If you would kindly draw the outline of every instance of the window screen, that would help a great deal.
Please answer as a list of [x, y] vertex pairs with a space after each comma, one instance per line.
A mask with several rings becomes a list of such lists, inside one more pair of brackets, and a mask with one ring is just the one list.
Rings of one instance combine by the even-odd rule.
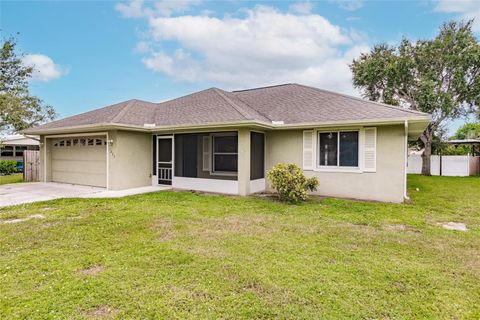
[[225, 172], [234, 173], [238, 171], [238, 138], [236, 134], [234, 135], [213, 135], [213, 172]]
[[319, 152], [320, 150], [319, 158], [320, 156], [319, 162], [321, 166], [337, 166], [337, 158], [338, 136], [338, 132], [330, 132], [328, 133], [320, 133], [319, 136], [320, 137], [319, 142]]
[[340, 132], [340, 166], [357, 167], [358, 165], [358, 132]]
[[168, 139], [158, 139], [158, 162], [171, 162], [172, 160], [172, 141], [169, 137]]
[[318, 153], [320, 166], [329, 166], [352, 167], [358, 167], [359, 162], [358, 158], [359, 150], [359, 135], [358, 131], [346, 131], [344, 132], [335, 132], [319, 133]]
[[251, 139], [250, 162], [251, 160], [250, 167], [250, 180], [260, 179], [264, 178], [264, 134], [255, 132], [251, 132]]

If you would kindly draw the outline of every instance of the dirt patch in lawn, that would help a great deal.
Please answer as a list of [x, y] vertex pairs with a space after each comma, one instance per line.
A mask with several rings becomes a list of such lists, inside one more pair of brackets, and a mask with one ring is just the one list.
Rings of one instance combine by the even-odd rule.
[[226, 216], [217, 218], [206, 218], [193, 221], [190, 226], [189, 233], [197, 237], [207, 240], [214, 240], [225, 236], [240, 235], [254, 235], [263, 234], [266, 232], [272, 232], [272, 227], [276, 225], [273, 220], [273, 217], [263, 216], [243, 216], [234, 215], [230, 216]]
[[78, 273], [82, 275], [91, 276], [97, 275], [97, 274], [102, 272], [106, 269], [102, 266], [98, 265], [94, 265], [85, 269], [78, 270]]
[[166, 242], [174, 239], [176, 235], [174, 224], [169, 220], [164, 218], [156, 218], [151, 227], [157, 234], [157, 235], [156, 239], [161, 242]]
[[106, 305], [101, 305], [84, 313], [84, 314], [87, 318], [94, 319], [99, 319], [110, 318], [114, 316], [114, 315], [119, 311], [115, 309]]
[[469, 230], [468, 229], [465, 223], [457, 222], [448, 222], [446, 223], [441, 223], [440, 225], [445, 229], [450, 230], [461, 231], [465, 232]]
[[389, 225], [384, 225], [382, 226], [383, 230], [397, 232], [405, 231], [408, 232], [420, 233], [421, 231], [413, 227], [407, 225], [401, 224], [387, 224]]
[[28, 221], [34, 219], [44, 219], [45, 217], [44, 215], [40, 214], [33, 214], [35, 215], [31, 215], [24, 218], [18, 218], [8, 219], [0, 222], [0, 224], [11, 224], [23, 222]]

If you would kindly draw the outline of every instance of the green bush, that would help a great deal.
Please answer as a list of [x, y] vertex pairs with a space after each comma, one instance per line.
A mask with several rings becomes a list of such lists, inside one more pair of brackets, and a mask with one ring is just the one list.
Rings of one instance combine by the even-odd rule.
[[272, 186], [277, 192], [281, 200], [286, 202], [295, 203], [306, 200], [308, 196], [308, 191], [315, 191], [317, 188], [319, 183], [316, 177], [308, 178], [304, 175], [303, 171], [295, 164], [278, 164], [267, 172], [267, 176]]
[[16, 166], [17, 165], [16, 161], [12, 160], [0, 160], [0, 174], [5, 175], [9, 175], [16, 172], [17, 171]]

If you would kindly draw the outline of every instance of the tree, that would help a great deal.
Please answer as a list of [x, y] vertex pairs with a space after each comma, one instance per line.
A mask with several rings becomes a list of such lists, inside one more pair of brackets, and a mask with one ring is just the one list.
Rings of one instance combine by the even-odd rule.
[[457, 22], [453, 21], [443, 24], [438, 35], [433, 40], [420, 40], [412, 42], [404, 37], [398, 47], [385, 44], [375, 45], [372, 51], [354, 60], [350, 67], [353, 73], [353, 83], [355, 87], [361, 90], [363, 96], [368, 99], [432, 114], [432, 121], [421, 135], [420, 140], [424, 147], [422, 171], [422, 175], [430, 175], [430, 158], [432, 151], [432, 145], [435, 133], [447, 119], [455, 119], [475, 111], [480, 104], [480, 45], [472, 31], [473, 20], [466, 22]]
[[14, 38], [10, 38], [5, 40], [0, 49], [0, 131], [19, 131], [38, 124], [55, 119], [56, 113], [53, 107], [46, 105], [37, 97], [30, 95], [28, 87], [28, 81], [31, 77], [33, 71], [33, 67], [24, 66], [22, 62], [22, 55], [16, 52], [16, 42]]
[[462, 127], [458, 128], [456, 132], [452, 137], [452, 139], [462, 139], [460, 140], [467, 139], [480, 139], [480, 122], [476, 122], [478, 123], [465, 123]]

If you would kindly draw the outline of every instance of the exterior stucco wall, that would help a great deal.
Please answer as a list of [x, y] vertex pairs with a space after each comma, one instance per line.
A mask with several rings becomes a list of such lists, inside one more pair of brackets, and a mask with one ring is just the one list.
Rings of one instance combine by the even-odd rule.
[[152, 135], [148, 133], [144, 133], [128, 131], [108, 131], [108, 139], [113, 141], [113, 145], [109, 146], [108, 159], [109, 163], [108, 168], [109, 189], [114, 190], [119, 190], [151, 185], [151, 176], [152, 158], [151, 153]]
[[[304, 171], [307, 176], [316, 176], [319, 181], [319, 187], [315, 194], [327, 196], [391, 202], [402, 202], [404, 198], [405, 164], [405, 130], [403, 126], [378, 126], [377, 131], [377, 146], [376, 153], [377, 159], [376, 172], [353, 173], [349, 172], [334, 172]], [[278, 163], [294, 163], [302, 167], [303, 152], [302, 147], [303, 139], [302, 130], [287, 130], [283, 131], [271, 131], [266, 133], [266, 170]]]
[[40, 181], [44, 182], [48, 182], [52, 181], [51, 178], [51, 139], [46, 139], [45, 136], [40, 136], [40, 142], [41, 140], [39, 151], [40, 149], [40, 170], [39, 177]]

